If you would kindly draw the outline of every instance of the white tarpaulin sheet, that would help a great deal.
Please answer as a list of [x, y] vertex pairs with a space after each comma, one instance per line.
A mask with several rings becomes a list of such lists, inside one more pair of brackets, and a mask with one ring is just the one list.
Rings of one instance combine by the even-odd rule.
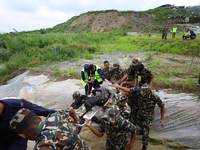
[[[160, 115], [160, 110], [157, 106], [156, 109], [155, 119], [152, 125], [152, 130], [149, 136], [153, 135], [178, 142], [189, 147], [200, 149], [200, 105], [198, 97], [191, 94], [179, 93], [181, 94], [167, 94], [165, 90], [156, 92], [161, 98], [165, 104], [165, 126], [166, 127], [162, 128], [159, 123]], [[0, 98], [9, 97], [17, 97], [27, 99], [27, 100], [47, 108], [59, 110], [64, 109], [72, 103], [72, 93], [77, 90], [82, 94], [84, 94], [84, 89], [80, 87], [81, 83], [80, 80], [72, 79], [67, 80], [58, 82], [50, 82], [48, 78], [44, 75], [36, 76], [27, 76], [27, 72], [16, 77], [9, 81], [7, 85], [0, 86]], [[99, 107], [94, 107], [95, 111]], [[96, 114], [101, 116], [103, 113], [99, 112], [101, 114]]]

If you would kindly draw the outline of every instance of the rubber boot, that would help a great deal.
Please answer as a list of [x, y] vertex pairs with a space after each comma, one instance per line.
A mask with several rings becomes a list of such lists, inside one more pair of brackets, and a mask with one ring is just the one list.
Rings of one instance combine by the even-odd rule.
[[147, 150], [147, 146], [145, 145], [143, 145], [142, 150]]
[[199, 80], [197, 84], [198, 87], [200, 87], [200, 73], [199, 75]]

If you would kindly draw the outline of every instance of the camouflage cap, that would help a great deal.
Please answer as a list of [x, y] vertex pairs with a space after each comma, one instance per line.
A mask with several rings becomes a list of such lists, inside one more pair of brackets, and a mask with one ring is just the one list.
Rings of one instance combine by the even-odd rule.
[[147, 94], [150, 89], [148, 84], [146, 83], [142, 85], [141, 88], [141, 95], [143, 95], [143, 96]]
[[138, 62], [138, 59], [134, 58], [133, 57], [132, 63], [135, 64]]
[[111, 105], [111, 109], [110, 107], [108, 111], [107, 121], [112, 122], [116, 122], [120, 114], [120, 110], [118, 106], [114, 105], [112, 107]]
[[122, 92], [121, 92], [117, 95], [116, 100], [116, 105], [120, 105], [123, 101], [127, 100], [127, 96]]
[[80, 96], [80, 92], [78, 91], [74, 91], [74, 93], [72, 95], [73, 99], [75, 99], [79, 97]]
[[117, 62], [113, 64], [113, 68], [115, 69], [119, 67], [119, 63]]
[[19, 124], [23, 122], [29, 114], [32, 114], [33, 112], [26, 108], [23, 108], [19, 110], [12, 118], [10, 122], [9, 128], [14, 131], [17, 130]]

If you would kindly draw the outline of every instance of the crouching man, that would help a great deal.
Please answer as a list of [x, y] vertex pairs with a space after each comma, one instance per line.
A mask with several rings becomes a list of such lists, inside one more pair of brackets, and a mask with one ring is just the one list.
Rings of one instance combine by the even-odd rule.
[[[131, 149], [134, 143], [136, 135], [136, 127], [131, 123], [127, 120], [120, 116], [120, 110], [118, 106], [114, 105], [108, 110], [108, 115], [106, 115], [102, 117], [100, 126], [98, 129], [91, 125], [91, 120], [88, 120], [86, 119], [87, 124], [86, 124], [93, 133], [99, 137], [102, 137], [106, 131], [107, 136], [106, 147], [107, 150], [120, 150]], [[131, 132], [131, 140], [129, 144], [128, 145], [128, 141], [127, 134], [129, 132]]]
[[25, 108], [20, 109], [13, 117], [11, 120], [10, 125], [10, 129], [17, 133], [20, 136], [29, 140], [35, 140], [36, 144], [34, 148], [34, 150], [41, 150], [50, 149], [54, 150], [57, 149], [61, 149], [65, 150], [67, 149], [80, 150], [78, 149], [86, 150], [90, 150], [89, 146], [87, 146], [87, 145], [73, 129], [71, 125], [70, 125], [68, 121], [72, 117], [74, 120], [74, 122], [78, 122], [78, 119], [73, 108], [69, 107], [65, 109], [52, 114], [51, 115], [47, 117], [45, 121], [42, 121], [40, 117], [36, 116], [35, 113]]

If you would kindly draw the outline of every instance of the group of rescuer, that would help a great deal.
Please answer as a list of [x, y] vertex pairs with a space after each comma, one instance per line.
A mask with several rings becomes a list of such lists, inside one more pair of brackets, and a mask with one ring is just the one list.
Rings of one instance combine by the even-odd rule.
[[[81, 72], [81, 81], [85, 89], [85, 95], [81, 95], [79, 91], [75, 91], [72, 96], [74, 98], [74, 102], [70, 106], [65, 109], [58, 111], [47, 109], [29, 102], [23, 99], [13, 98], [0, 99], [0, 149], [5, 150], [27, 150], [27, 140], [34, 140], [36, 144], [35, 145], [34, 150], [44, 150], [49, 149], [56, 150], [58, 149], [89, 150], [90, 148], [82, 139], [77, 131], [73, 129], [72, 125], [78, 125], [80, 119], [74, 110], [78, 108], [83, 104], [88, 112], [93, 106], [97, 105], [107, 110], [107, 113], [100, 118], [98, 118], [98, 126], [93, 126], [92, 123], [93, 119], [85, 119], [84, 121], [86, 125], [93, 133], [99, 137], [102, 137], [105, 133], [107, 134], [106, 147], [107, 150], [117, 150], [130, 149], [133, 147], [138, 127], [141, 129], [142, 139], [142, 150], [146, 150], [149, 142], [149, 134], [155, 113], [154, 109], [156, 104], [161, 108], [161, 116], [160, 123], [163, 128], [164, 126], [164, 104], [158, 95], [152, 92], [152, 85], [154, 77], [152, 74], [150, 69], [144, 67], [142, 63], [135, 58], [133, 58], [131, 64], [127, 69], [121, 68], [119, 63], [117, 62], [113, 64], [113, 68], [111, 68], [108, 61], [104, 61], [104, 68], [102, 69], [98, 66], [94, 64], [84, 64], [84, 68]], [[112, 88], [116, 89], [117, 92], [113, 100], [108, 91], [101, 87], [102, 82], [110, 82]], [[131, 133], [131, 139], [128, 141], [128, 133]], [[45, 116], [46, 120], [43, 120], [38, 116]], [[140, 81], [138, 81], [138, 76], [140, 76]]]

